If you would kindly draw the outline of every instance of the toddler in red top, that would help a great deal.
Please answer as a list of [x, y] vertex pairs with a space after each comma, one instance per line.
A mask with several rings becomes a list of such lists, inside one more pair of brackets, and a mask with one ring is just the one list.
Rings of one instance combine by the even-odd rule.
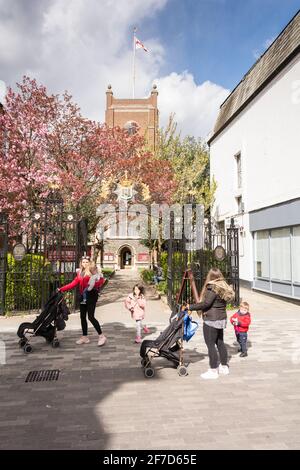
[[247, 334], [249, 327], [251, 323], [251, 316], [249, 310], [249, 304], [246, 302], [241, 302], [238, 312], [231, 316], [230, 320], [234, 327], [237, 340], [240, 346], [239, 352], [241, 352], [240, 357], [245, 357], [248, 355], [247, 350]]

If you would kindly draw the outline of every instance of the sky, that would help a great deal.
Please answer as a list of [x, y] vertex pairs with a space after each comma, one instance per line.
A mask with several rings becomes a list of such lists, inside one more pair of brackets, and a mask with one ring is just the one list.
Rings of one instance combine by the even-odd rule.
[[67, 90], [79, 105], [84, 116], [104, 123], [106, 85], [111, 84], [115, 98], [132, 98], [133, 27], [137, 28], [136, 35], [149, 50], [137, 49], [136, 54], [136, 97], [141, 98], [148, 96], [153, 84], [157, 85], [161, 127], [165, 126], [171, 113], [175, 113], [175, 119], [182, 134], [205, 138], [212, 130], [220, 105], [245, 74], [278, 35], [300, 8], [300, 0], [38, 0], [0, 0], [0, 100], [5, 84], [14, 88], [16, 83], [21, 81], [24, 74], [45, 85], [50, 93], [62, 93]]

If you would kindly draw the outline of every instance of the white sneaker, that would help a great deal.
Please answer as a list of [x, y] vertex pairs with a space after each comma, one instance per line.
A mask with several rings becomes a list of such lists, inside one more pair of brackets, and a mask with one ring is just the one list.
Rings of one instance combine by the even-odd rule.
[[217, 379], [219, 377], [218, 370], [219, 369], [209, 369], [208, 371], [200, 375], [204, 379]]
[[228, 375], [229, 373], [229, 367], [226, 365], [221, 365], [220, 363], [219, 368], [219, 374], [222, 375]]
[[77, 339], [76, 344], [80, 345], [82, 344], [86, 344], [90, 342], [90, 341], [87, 336], [83, 336], [78, 340]]
[[98, 345], [99, 346], [103, 346], [106, 342], [107, 338], [103, 335], [105, 334], [101, 334], [100, 336], [99, 334]]

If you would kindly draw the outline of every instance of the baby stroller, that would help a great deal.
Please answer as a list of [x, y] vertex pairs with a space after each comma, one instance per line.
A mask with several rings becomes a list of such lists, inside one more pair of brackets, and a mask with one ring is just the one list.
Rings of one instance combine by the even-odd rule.
[[49, 299], [41, 312], [32, 323], [27, 322], [20, 325], [18, 329], [17, 334], [20, 339], [19, 342], [19, 346], [23, 348], [24, 352], [28, 353], [32, 352], [32, 347], [27, 336], [41, 336], [45, 338], [47, 342], [51, 343], [53, 347], [59, 347], [59, 342], [55, 332], [64, 329], [66, 325], [65, 321], [67, 321], [70, 313], [63, 296], [62, 292], [55, 292]]
[[176, 309], [176, 313], [171, 315], [169, 326], [154, 340], [144, 340], [141, 345], [140, 352], [141, 359], [141, 364], [144, 370], [145, 377], [150, 378], [154, 376], [155, 372], [154, 368], [152, 366], [152, 360], [157, 357], [163, 357], [174, 363], [177, 368], [178, 375], [182, 377], [188, 375], [187, 367], [183, 361], [183, 341], [189, 341], [196, 331], [198, 327], [198, 323], [193, 321], [185, 308], [177, 305]]

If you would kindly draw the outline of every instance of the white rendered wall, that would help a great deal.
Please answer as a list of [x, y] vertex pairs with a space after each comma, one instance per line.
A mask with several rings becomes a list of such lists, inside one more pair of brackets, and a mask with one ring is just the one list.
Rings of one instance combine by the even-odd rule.
[[210, 151], [210, 160], [211, 172], [218, 184], [213, 214], [217, 220], [223, 220], [237, 214], [237, 203], [235, 197], [237, 193], [237, 173], [235, 155], [241, 151], [242, 167], [242, 197], [244, 204], [243, 224], [246, 230], [246, 235], [243, 239], [244, 254], [240, 258], [240, 278], [248, 280], [253, 280], [252, 236], [249, 231], [248, 222], [248, 212], [292, 199], [300, 197], [300, 54], [259, 94], [211, 144]]

